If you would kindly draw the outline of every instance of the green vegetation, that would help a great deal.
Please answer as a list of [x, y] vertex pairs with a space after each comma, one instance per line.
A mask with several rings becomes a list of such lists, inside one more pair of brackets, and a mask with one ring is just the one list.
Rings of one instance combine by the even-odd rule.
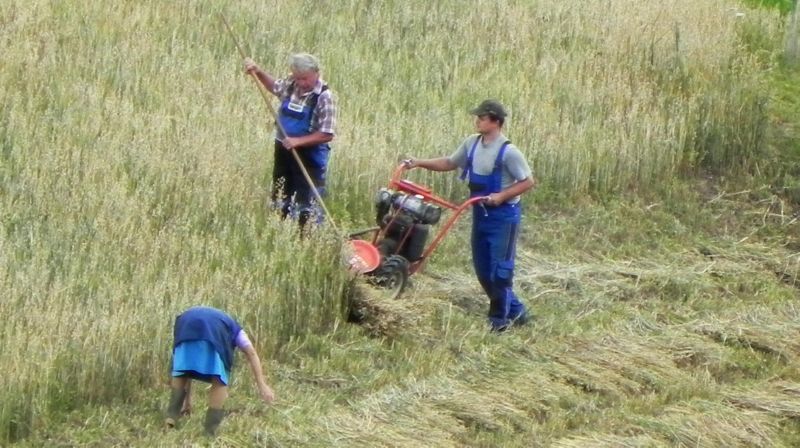
[[[0, 316], [0, 446], [172, 446], [203, 442], [198, 411], [173, 432], [162, 431], [173, 318], [184, 307], [201, 303], [222, 307], [240, 319], [258, 346], [280, 401], [269, 409], [256, 400], [246, 372], [238, 366], [219, 446], [796, 446], [800, 443], [798, 273], [800, 74], [782, 62], [787, 30], [785, 1], [776, 9], [748, 9], [729, 1], [630, 2], [492, 1], [272, 1], [257, 5], [203, 1], [178, 3], [11, 0], [0, 4]], [[265, 176], [270, 171], [270, 119], [216, 13], [223, 12], [258, 62], [280, 72], [290, 51], [318, 53], [342, 107], [332, 167], [330, 209], [341, 229], [356, 229], [371, 224], [373, 196], [401, 157], [445, 155], [473, 128], [466, 110], [488, 95], [504, 100], [511, 112], [508, 134], [530, 159], [542, 186], [528, 198], [516, 285], [537, 314], [535, 324], [498, 337], [484, 329], [485, 301], [467, 263], [467, 222], [458, 225], [401, 301], [371, 304], [372, 320], [362, 327], [345, 323], [348, 300], [371, 292], [343, 272], [338, 237], [322, 231], [300, 240], [292, 223], [282, 223], [266, 209]], [[414, 172], [418, 180], [457, 201], [465, 194], [453, 176]]]
[[797, 0], [745, 0], [744, 3], [754, 6], [764, 7], [769, 8], [776, 8], [785, 14], [792, 11]]

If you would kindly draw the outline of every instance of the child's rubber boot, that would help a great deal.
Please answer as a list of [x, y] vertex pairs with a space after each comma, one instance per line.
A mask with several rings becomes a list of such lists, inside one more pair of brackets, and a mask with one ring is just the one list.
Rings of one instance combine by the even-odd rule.
[[210, 437], [214, 437], [219, 426], [224, 416], [224, 410], [220, 409], [208, 408], [205, 418], [204, 427], [205, 434]]
[[170, 401], [166, 412], [165, 425], [168, 428], [174, 428], [181, 413], [181, 409], [185, 398], [187, 394], [186, 388], [181, 388], [175, 389], [174, 387], [171, 391]]

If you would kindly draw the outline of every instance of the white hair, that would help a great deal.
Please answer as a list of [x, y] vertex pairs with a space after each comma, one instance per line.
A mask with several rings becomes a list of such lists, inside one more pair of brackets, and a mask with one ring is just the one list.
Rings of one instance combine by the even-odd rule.
[[311, 72], [320, 72], [320, 65], [318, 59], [313, 55], [306, 53], [297, 53], [291, 55], [289, 59], [289, 65], [292, 70], [300, 73]]

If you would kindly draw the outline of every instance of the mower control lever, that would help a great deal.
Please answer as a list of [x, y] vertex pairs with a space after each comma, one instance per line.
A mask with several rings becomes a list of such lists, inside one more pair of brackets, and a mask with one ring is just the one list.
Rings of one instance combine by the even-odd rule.
[[488, 212], [486, 209], [486, 201], [488, 200], [488, 196], [483, 196], [485, 197], [480, 197], [478, 203], [482, 209], [484, 214], [484, 217], [488, 217]]

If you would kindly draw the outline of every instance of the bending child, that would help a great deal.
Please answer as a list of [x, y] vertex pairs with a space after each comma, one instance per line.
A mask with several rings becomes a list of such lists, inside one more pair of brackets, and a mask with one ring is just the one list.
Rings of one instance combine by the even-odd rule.
[[260, 359], [248, 337], [237, 321], [227, 314], [215, 308], [200, 306], [189, 308], [177, 317], [174, 324], [174, 337], [171, 388], [171, 395], [166, 414], [165, 425], [170, 428], [174, 427], [181, 414], [189, 411], [191, 406], [191, 379], [211, 383], [204, 425], [205, 434], [213, 437], [224, 416], [223, 405], [228, 395], [228, 387], [230, 375], [233, 364], [235, 348], [239, 348], [246, 356], [258, 388], [260, 396], [267, 404], [274, 400], [274, 393], [265, 380]]

